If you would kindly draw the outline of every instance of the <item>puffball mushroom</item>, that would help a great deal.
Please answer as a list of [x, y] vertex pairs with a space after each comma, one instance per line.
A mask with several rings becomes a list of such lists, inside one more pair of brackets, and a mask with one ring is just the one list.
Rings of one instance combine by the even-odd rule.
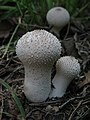
[[62, 97], [65, 93], [68, 86], [73, 79], [79, 75], [80, 71], [80, 64], [79, 64], [77, 59], [74, 58], [76, 57], [69, 56], [65, 56], [63, 57], [62, 57], [57, 61], [56, 66], [56, 74], [53, 80], [52, 81], [53, 84], [55, 88], [52, 89], [50, 94], [49, 98], [56, 97]]
[[47, 12], [47, 13], [46, 17], [48, 24], [52, 26], [52, 27], [51, 31], [54, 32], [59, 38], [59, 33], [62, 28], [68, 23], [69, 23], [70, 18], [70, 14], [69, 13], [65, 8], [61, 7], [55, 7], [51, 9]]
[[61, 44], [57, 38], [52, 34], [44, 30], [33, 30], [35, 31], [28, 32], [20, 38], [18, 42], [17, 41], [16, 50], [17, 55], [22, 62], [24, 66], [25, 70], [25, 75], [24, 88], [24, 92], [26, 96], [28, 99], [29, 100], [33, 102], [41, 102], [45, 101], [48, 97], [51, 89], [51, 70], [53, 65], [55, 61], [60, 58], [61, 50]]

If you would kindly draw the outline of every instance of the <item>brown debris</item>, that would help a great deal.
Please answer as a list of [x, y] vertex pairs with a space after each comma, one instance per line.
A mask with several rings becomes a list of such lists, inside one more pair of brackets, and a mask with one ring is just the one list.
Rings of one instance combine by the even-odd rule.
[[[71, 25], [70, 27], [67, 35], [62, 38], [66, 37], [65, 38], [64, 41], [62, 40], [63, 45], [65, 45], [63, 49], [64, 49], [65, 53], [61, 55], [63, 56], [66, 55], [72, 55], [76, 57], [80, 62], [82, 70], [81, 72], [81, 76], [84, 72], [84, 77], [85, 75], [86, 79], [76, 79], [76, 81], [72, 81], [74, 82], [74, 86], [72, 82], [71, 85], [69, 86], [72, 86], [75, 92], [72, 92], [69, 87], [65, 95], [61, 98], [57, 98], [54, 100], [47, 100], [46, 102], [40, 103], [33, 103], [28, 101], [25, 96], [23, 92], [23, 91], [24, 71], [22, 63], [19, 60], [14, 52], [10, 51], [8, 51], [7, 56], [2, 60], [1, 56], [3, 55], [5, 47], [0, 47], [0, 78], [4, 80], [6, 82], [11, 86], [12, 90], [16, 92], [18, 97], [20, 98], [22, 104], [25, 111], [26, 116], [26, 120], [82, 120], [87, 119], [85, 120], [90, 120], [90, 84], [89, 86], [90, 80], [90, 36], [89, 34], [90, 32], [87, 25], [85, 23], [85, 25], [80, 22], [74, 22], [76, 23], [71, 23]], [[21, 120], [20, 112], [19, 111], [11, 95], [8, 90], [6, 90], [4, 86], [0, 85], [0, 113], [1, 111], [0, 119], [3, 120]], [[38, 26], [33, 26], [36, 27]], [[77, 86], [77, 91], [76, 89]]]
[[80, 82], [78, 86], [80, 87], [78, 88], [81, 88], [88, 84], [90, 84], [90, 72], [89, 70], [86, 74], [85, 72], [85, 76], [86, 78], [81, 82]]

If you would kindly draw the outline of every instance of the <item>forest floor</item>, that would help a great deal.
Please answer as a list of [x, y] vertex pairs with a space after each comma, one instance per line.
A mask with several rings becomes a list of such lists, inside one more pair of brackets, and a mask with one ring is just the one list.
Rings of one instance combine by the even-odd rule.
[[[74, 20], [67, 26], [61, 30], [59, 39], [61, 42], [63, 46], [62, 56], [64, 56], [68, 55], [73, 56], [78, 59], [79, 62], [81, 66], [81, 72], [79, 78], [75, 78], [69, 86], [65, 94], [62, 98], [57, 98], [50, 100], [49, 99], [46, 101], [42, 103], [33, 103], [27, 100], [25, 96], [23, 91], [24, 73], [24, 68], [22, 64], [18, 58], [15, 52], [15, 46], [7, 51], [5, 55], [4, 54], [6, 49], [5, 44], [7, 44], [9, 39], [11, 35], [11, 31], [13, 30], [14, 26], [10, 21], [6, 20], [2, 22], [0, 22], [0, 85], [0, 119], [3, 120], [90, 120], [90, 21], [84, 22], [78, 19], [79, 20]], [[32, 31], [34, 29], [44, 29], [50, 31], [50, 28], [47, 26], [42, 27], [37, 25], [31, 27]], [[16, 32], [17, 36], [20, 36], [18, 38], [23, 35], [26, 31], [25, 31], [21, 28]], [[51, 75], [54, 75], [53, 71]], [[16, 42], [14, 41], [14, 42], [16, 46]]]

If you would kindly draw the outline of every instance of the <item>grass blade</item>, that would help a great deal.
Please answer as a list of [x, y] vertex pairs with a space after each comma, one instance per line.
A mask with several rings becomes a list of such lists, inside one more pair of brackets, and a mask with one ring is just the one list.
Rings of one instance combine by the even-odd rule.
[[[2, 112], [2, 114], [3, 114], [9, 117], [13, 117], [13, 115], [7, 112]], [[1, 115], [1, 112], [0, 114]]]
[[19, 24], [18, 24], [15, 29], [9, 41], [4, 53], [2, 57], [2, 60], [4, 58], [8, 50], [12, 40], [13, 40], [14, 35], [15, 35], [19, 27]]
[[48, 8], [48, 10], [52, 8], [53, 6], [53, 0], [46, 0]]
[[71, 15], [76, 11], [77, 5], [77, 1], [75, 0], [67, 0], [65, 3], [66, 9], [69, 10], [69, 11]]
[[8, 88], [8, 90], [11, 94], [20, 112], [23, 120], [25, 120], [25, 112], [23, 107], [21, 103], [19, 98], [17, 97], [16, 93], [12, 91], [11, 87], [4, 81], [1, 79], [0, 80], [0, 84], [2, 84], [7, 90]]
[[0, 6], [0, 9], [3, 10], [15, 10], [16, 8], [17, 7], [9, 6]]
[[76, 11], [73, 15], [73, 17], [76, 17], [86, 9], [90, 4], [90, 2], [88, 2], [88, 3], [84, 5], [84, 6], [79, 9], [79, 11]]

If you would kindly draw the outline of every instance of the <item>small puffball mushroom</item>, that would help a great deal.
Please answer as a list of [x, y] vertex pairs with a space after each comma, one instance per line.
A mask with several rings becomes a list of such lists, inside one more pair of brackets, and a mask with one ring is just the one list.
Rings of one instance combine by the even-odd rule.
[[60, 58], [61, 50], [61, 44], [57, 38], [52, 34], [44, 30], [33, 30], [35, 31], [28, 32], [20, 38], [18, 42], [17, 41], [16, 50], [17, 55], [22, 62], [24, 66], [25, 70], [25, 75], [24, 88], [24, 92], [26, 96], [28, 99], [29, 100], [33, 102], [41, 102], [45, 101], [48, 97], [51, 89], [51, 70], [54, 63], [56, 61]]
[[66, 56], [62, 57], [57, 61], [56, 66], [56, 74], [52, 81], [53, 84], [55, 88], [52, 89], [50, 94], [49, 98], [56, 97], [62, 97], [65, 93], [68, 86], [73, 79], [79, 75], [80, 71], [80, 64], [79, 64], [77, 59], [74, 58], [76, 57], [69, 56]]
[[51, 9], [47, 12], [46, 18], [48, 23], [48, 24], [52, 26], [52, 27], [51, 31], [54, 32], [59, 38], [59, 33], [62, 28], [69, 22], [70, 18], [70, 14], [69, 13], [65, 8], [61, 7], [55, 7]]

